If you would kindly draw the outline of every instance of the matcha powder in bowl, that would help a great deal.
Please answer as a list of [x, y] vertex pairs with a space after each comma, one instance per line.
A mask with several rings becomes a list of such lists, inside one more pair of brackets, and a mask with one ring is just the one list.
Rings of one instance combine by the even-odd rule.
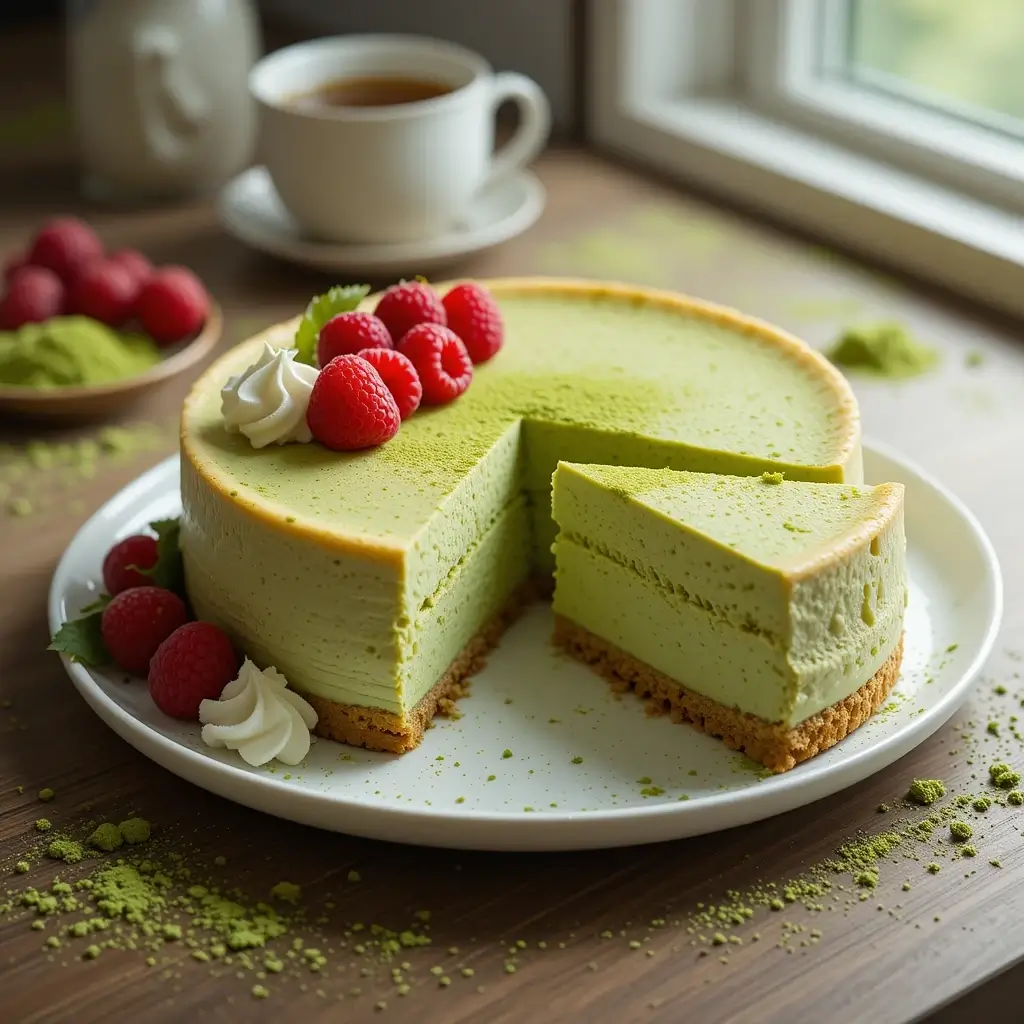
[[196, 337], [177, 346], [162, 349], [143, 334], [118, 331], [86, 316], [58, 316], [42, 323], [29, 323], [12, 332], [0, 332], [0, 411], [52, 419], [71, 419], [110, 415], [153, 390], [169, 378], [188, 369], [210, 352], [221, 335], [221, 311], [212, 302], [206, 324]]
[[118, 332], [95, 320], [81, 316], [55, 317], [44, 323], [28, 323], [14, 332], [0, 332], [0, 385], [41, 389], [102, 384], [138, 375], [160, 361], [160, 352], [154, 342], [142, 335]]

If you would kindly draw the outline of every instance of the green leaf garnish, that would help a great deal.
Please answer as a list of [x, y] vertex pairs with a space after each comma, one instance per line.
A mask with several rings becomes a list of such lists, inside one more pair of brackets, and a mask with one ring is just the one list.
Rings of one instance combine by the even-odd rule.
[[150, 527], [156, 535], [158, 556], [156, 562], [151, 568], [138, 570], [151, 579], [154, 585], [182, 594], [184, 590], [184, 576], [180, 544], [180, 521], [176, 518], [152, 522]]
[[[64, 623], [52, 639], [48, 649], [70, 656], [75, 661], [90, 667], [96, 667], [108, 664], [111, 660], [103, 639], [101, 629], [102, 610], [96, 610], [78, 618]], [[94, 608], [95, 604], [87, 607]]]
[[81, 615], [84, 616], [90, 615], [96, 612], [102, 612], [113, 599], [109, 594], [101, 593], [95, 600], [81, 609]]
[[327, 321], [338, 314], [355, 310], [364, 297], [369, 293], [369, 285], [334, 286], [324, 294], [313, 298], [309, 303], [295, 334], [294, 347], [298, 350], [296, 360], [301, 363], [315, 365], [316, 347], [320, 330]]

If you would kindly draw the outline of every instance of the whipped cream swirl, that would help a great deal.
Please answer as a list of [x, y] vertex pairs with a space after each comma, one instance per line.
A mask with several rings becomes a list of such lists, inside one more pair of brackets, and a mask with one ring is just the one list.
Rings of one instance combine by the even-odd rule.
[[310, 394], [319, 372], [315, 368], [295, 361], [297, 350], [276, 348], [264, 342], [264, 349], [259, 360], [240, 374], [231, 377], [221, 391], [223, 421], [228, 431], [244, 434], [255, 448], [292, 442], [307, 443], [313, 439], [306, 420]]
[[286, 678], [272, 666], [262, 671], [246, 657], [236, 679], [227, 684], [217, 700], [205, 699], [200, 703], [199, 720], [203, 725], [201, 738], [209, 747], [235, 749], [247, 763], [255, 767], [276, 759], [288, 765], [298, 764], [310, 750], [311, 732], [318, 720], [317, 713], [300, 695], [289, 689]]

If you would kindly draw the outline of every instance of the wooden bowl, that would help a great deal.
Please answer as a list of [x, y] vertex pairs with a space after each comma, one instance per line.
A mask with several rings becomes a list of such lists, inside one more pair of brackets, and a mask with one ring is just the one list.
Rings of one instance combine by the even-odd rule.
[[115, 414], [191, 368], [211, 352], [221, 336], [223, 324], [221, 308], [211, 300], [207, 321], [201, 331], [190, 341], [170, 349], [166, 357], [139, 375], [95, 385], [80, 385], [42, 389], [20, 386], [0, 385], [0, 414], [49, 420], [87, 420]]

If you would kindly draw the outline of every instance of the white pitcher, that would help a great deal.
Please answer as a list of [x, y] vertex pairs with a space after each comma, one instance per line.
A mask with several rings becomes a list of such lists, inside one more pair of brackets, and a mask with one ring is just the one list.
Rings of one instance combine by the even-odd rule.
[[132, 200], [183, 196], [213, 189], [249, 164], [256, 140], [256, 112], [247, 87], [247, 74], [260, 53], [259, 19], [250, 0], [68, 0], [68, 65], [69, 99], [77, 135], [85, 191], [97, 198]]

